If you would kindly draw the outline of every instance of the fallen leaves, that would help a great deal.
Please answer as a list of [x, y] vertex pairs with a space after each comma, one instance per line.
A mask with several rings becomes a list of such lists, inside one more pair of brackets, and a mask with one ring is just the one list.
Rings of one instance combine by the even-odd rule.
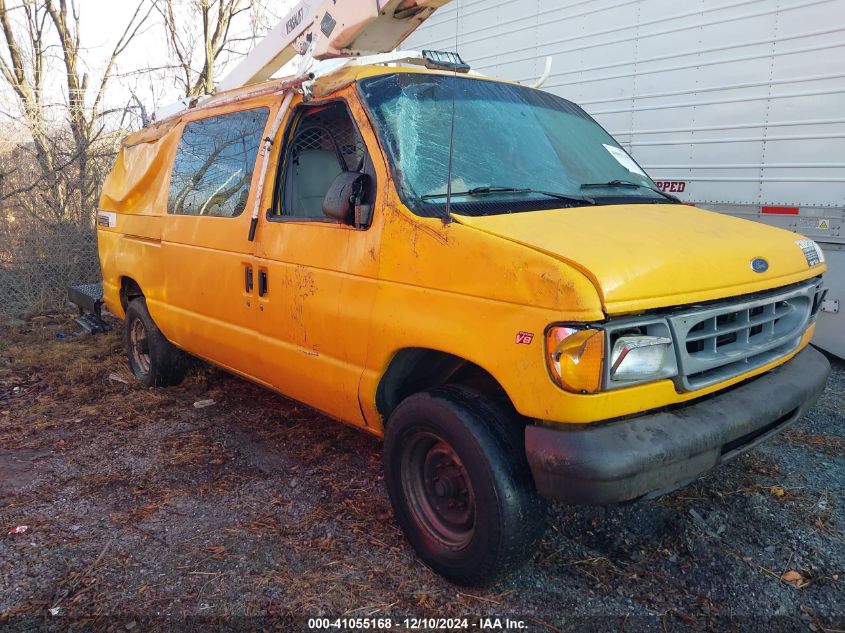
[[771, 486], [768, 490], [771, 495], [777, 497], [781, 498], [785, 496], [786, 492], [783, 486], [776, 485], [775, 486]]
[[810, 584], [810, 581], [802, 572], [794, 570], [787, 570], [781, 576], [781, 580], [787, 584], [789, 584], [799, 589], [803, 588]]

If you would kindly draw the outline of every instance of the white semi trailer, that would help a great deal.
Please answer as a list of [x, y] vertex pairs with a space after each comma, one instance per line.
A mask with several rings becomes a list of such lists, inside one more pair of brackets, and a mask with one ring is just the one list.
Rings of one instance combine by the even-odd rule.
[[460, 1], [444, 6], [404, 44], [407, 48], [443, 50], [456, 47], [475, 71], [531, 84], [544, 74], [547, 56], [553, 58], [552, 71], [543, 88], [581, 105], [623, 144], [661, 187], [689, 203], [797, 231], [821, 243], [830, 267], [825, 279], [829, 290], [813, 343], [841, 357], [845, 357], [845, 121], [845, 0], [580, 0]]

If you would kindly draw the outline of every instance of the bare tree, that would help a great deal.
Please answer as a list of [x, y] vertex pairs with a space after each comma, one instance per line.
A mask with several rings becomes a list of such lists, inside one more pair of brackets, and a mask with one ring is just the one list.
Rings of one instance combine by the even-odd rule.
[[[127, 126], [146, 121], [147, 106], [166, 98], [167, 86], [173, 77], [186, 94], [196, 95], [212, 91], [218, 74], [226, 63], [246, 51], [255, 37], [270, 26], [261, 19], [272, 19], [260, 0], [124, 0], [134, 11], [104, 60], [101, 51], [85, 48], [83, 33], [85, 19], [80, 10], [83, 0], [0, 0], [0, 94], [3, 98], [0, 173], [0, 312], [26, 313], [63, 302], [65, 284], [96, 280], [99, 272], [93, 220], [103, 179], [111, 165]], [[172, 59], [156, 67], [118, 69], [121, 54], [159, 17]], [[118, 81], [131, 95], [112, 89]], [[137, 91], [149, 92], [152, 99], [139, 97]], [[287, 5], [291, 0], [272, 0], [277, 4]]]
[[[56, 158], [47, 133], [47, 119], [44, 100], [44, 60], [46, 52], [45, 33], [48, 15], [43, 6], [25, 3], [17, 8], [25, 14], [25, 22], [16, 29], [4, 0], [0, 0], [0, 21], [6, 46], [4, 51], [9, 57], [0, 56], [0, 73], [13, 90], [20, 104], [24, 120], [32, 137], [36, 158], [45, 182], [56, 201], [60, 203], [64, 198], [64, 193], [59, 186], [55, 171]], [[21, 43], [22, 38], [27, 46]]]
[[[110, 54], [101, 77], [93, 86], [81, 56], [83, 52], [80, 13], [76, 0], [21, 0], [13, 6], [7, 6], [7, 0], [0, 0], [0, 25], [3, 37], [0, 43], [0, 76], [12, 89], [21, 110], [22, 120], [30, 135], [38, 169], [31, 183], [1, 192], [4, 199], [23, 194], [40, 194], [46, 210], [52, 211], [57, 219], [74, 219], [82, 223], [89, 222], [98, 197], [100, 182], [100, 157], [103, 152], [102, 137], [107, 128], [104, 98], [117, 61], [150, 16], [153, 6], [148, 0], [139, 0], [134, 12]], [[55, 104], [46, 100], [53, 91], [44, 89], [50, 81], [61, 86], [66, 101], [61, 118], [54, 116]], [[62, 70], [60, 76], [50, 78], [46, 61], [56, 39]], [[18, 20], [12, 13], [18, 11]]]
[[260, 0], [152, 0], [161, 15], [169, 47], [177, 74], [176, 78], [186, 97], [213, 93], [218, 71], [232, 58], [242, 54], [267, 26], [267, 17], [272, 14]]

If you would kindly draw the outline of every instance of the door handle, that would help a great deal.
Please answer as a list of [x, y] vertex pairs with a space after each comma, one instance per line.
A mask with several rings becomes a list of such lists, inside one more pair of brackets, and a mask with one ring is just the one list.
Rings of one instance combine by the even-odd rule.
[[245, 270], [245, 290], [247, 294], [251, 294], [254, 286], [254, 275], [252, 266], [246, 266], [244, 270]]
[[266, 270], [259, 270], [258, 277], [258, 293], [260, 297], [264, 296], [268, 293], [269, 289], [268, 282], [268, 274]]

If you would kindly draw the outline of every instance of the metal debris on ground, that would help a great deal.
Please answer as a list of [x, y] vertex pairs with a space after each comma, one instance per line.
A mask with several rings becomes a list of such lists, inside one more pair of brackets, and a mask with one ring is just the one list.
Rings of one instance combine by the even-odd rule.
[[127, 385], [129, 384], [129, 381], [125, 379], [114, 373], [110, 373], [108, 377], [109, 382], [110, 381], [117, 382]]

